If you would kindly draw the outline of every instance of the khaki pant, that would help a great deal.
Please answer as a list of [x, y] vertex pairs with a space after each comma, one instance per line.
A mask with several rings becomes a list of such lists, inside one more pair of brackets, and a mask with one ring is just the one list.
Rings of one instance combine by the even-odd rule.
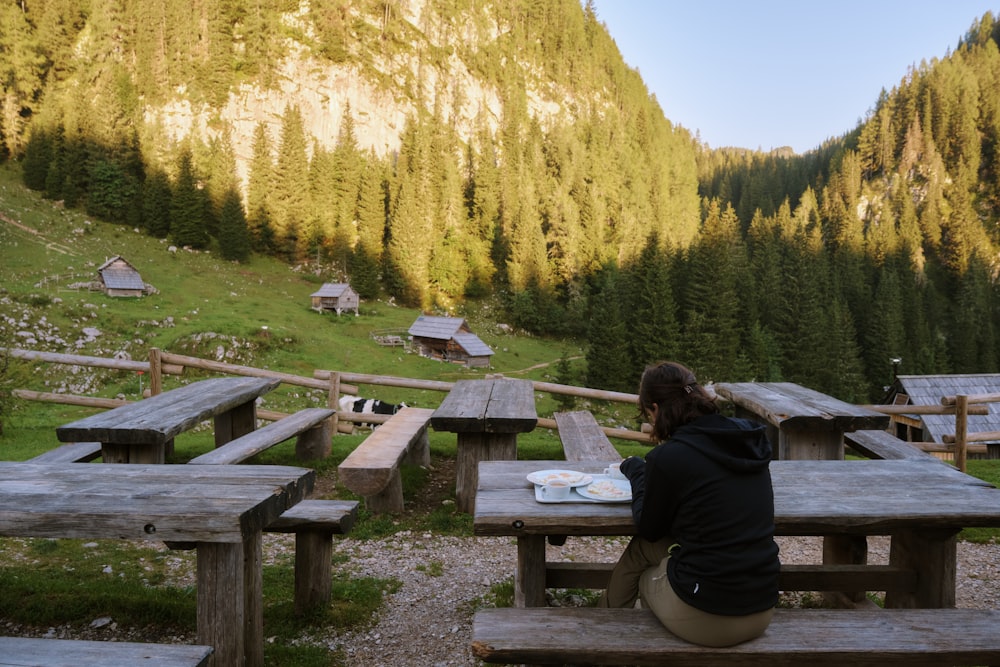
[[674, 542], [669, 539], [651, 542], [635, 536], [630, 542], [612, 573], [607, 589], [597, 606], [631, 608], [640, 597], [642, 606], [651, 610], [668, 630], [684, 640], [704, 646], [721, 647], [734, 645], [762, 635], [772, 619], [773, 609], [744, 616], [727, 616], [708, 613], [687, 604], [678, 597], [669, 583], [666, 570], [670, 547]]

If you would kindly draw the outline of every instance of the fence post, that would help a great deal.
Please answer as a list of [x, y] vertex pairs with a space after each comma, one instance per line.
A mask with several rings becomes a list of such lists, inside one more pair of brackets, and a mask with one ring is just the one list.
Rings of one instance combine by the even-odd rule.
[[339, 403], [340, 381], [340, 373], [335, 371], [331, 371], [329, 376], [328, 405], [329, 408], [335, 410], [335, 412], [331, 420], [331, 432], [334, 436], [338, 433], [339, 419]]
[[967, 446], [967, 431], [968, 399], [968, 395], [956, 395], [955, 399], [955, 416], [956, 420], [955, 433], [955, 459], [956, 467], [962, 472], [966, 472]]
[[162, 393], [162, 363], [161, 350], [158, 348], [150, 348], [149, 353], [150, 381], [149, 388], [151, 397]]

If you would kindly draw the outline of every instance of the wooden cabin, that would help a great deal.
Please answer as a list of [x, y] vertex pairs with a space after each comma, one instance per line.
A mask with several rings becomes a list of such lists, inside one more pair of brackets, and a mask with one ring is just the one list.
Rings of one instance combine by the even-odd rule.
[[471, 331], [463, 318], [428, 316], [420, 316], [411, 326], [408, 331], [413, 349], [423, 356], [435, 359], [464, 365], [468, 367], [489, 367], [493, 350]]
[[332, 311], [339, 315], [344, 311], [353, 310], [356, 316], [359, 314], [359, 295], [347, 283], [324, 283], [320, 289], [311, 295], [311, 307], [319, 312]]
[[146, 294], [146, 286], [137, 269], [121, 256], [116, 256], [103, 263], [97, 270], [100, 289], [108, 296], [117, 297], [140, 297]]
[[[927, 405], [940, 406], [943, 396], [1000, 394], [1000, 374], [955, 374], [951, 375], [897, 375], [882, 403], [892, 405]], [[956, 420], [954, 415], [893, 415], [890, 430], [898, 437], [909, 442], [929, 442], [944, 444], [944, 436], [955, 435]], [[1000, 403], [986, 403], [989, 415], [967, 415], [967, 433], [971, 435], [975, 433], [1000, 432]], [[1000, 441], [976, 444], [987, 444], [988, 455], [969, 454], [969, 458], [1000, 458]]]

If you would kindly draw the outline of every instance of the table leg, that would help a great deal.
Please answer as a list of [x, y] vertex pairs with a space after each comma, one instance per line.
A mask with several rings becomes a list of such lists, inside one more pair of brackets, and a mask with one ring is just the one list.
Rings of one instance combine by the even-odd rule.
[[892, 534], [890, 550], [890, 565], [912, 569], [917, 572], [917, 590], [912, 593], [887, 593], [885, 604], [886, 608], [954, 608], [956, 603], [957, 541], [957, 531], [953, 529], [906, 531]]
[[470, 514], [474, 513], [475, 495], [478, 484], [478, 465], [480, 461], [501, 460], [517, 460], [516, 433], [493, 433], [471, 432], [457, 434], [456, 474], [456, 501], [457, 509]]
[[215, 446], [218, 447], [255, 430], [256, 426], [256, 406], [255, 401], [250, 401], [216, 416], [214, 420], [215, 434]]
[[197, 643], [215, 647], [210, 663], [216, 667], [232, 665], [245, 665], [249, 667], [263, 667], [262, 552], [262, 532], [257, 530], [246, 536], [242, 543], [199, 543], [197, 549]]
[[102, 462], [109, 463], [154, 464], [163, 464], [165, 460], [165, 449], [164, 445], [148, 444], [126, 444], [102, 443]]
[[[868, 547], [866, 535], [830, 535], [824, 537], [823, 548], [823, 564], [828, 565], [844, 565], [867, 564]], [[829, 605], [835, 607], [852, 607], [866, 599], [866, 591], [843, 592], [839, 591], [823, 592], [824, 598]]]
[[533, 535], [517, 537], [517, 562], [515, 580], [514, 607], [541, 607], [546, 605], [545, 592], [545, 581], [546, 573], [545, 536]]
[[844, 454], [843, 433], [839, 431], [823, 431], [812, 429], [781, 428], [779, 434], [779, 458], [783, 460], [844, 460]]

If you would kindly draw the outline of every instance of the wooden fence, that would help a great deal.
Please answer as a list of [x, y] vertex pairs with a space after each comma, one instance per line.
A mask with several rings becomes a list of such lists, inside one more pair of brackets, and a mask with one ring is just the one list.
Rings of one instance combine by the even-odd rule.
[[[339, 397], [345, 394], [358, 395], [360, 385], [380, 386], [449, 392], [455, 383], [451, 382], [326, 370], [317, 370], [309, 377], [171, 353], [152, 347], [147, 361], [126, 360], [16, 349], [6, 350], [12, 357], [25, 360], [88, 367], [115, 369], [149, 374], [148, 396], [163, 392], [163, 375], [182, 375], [185, 368], [195, 368], [225, 374], [279, 379], [284, 384], [327, 391], [329, 407], [337, 410]], [[532, 381], [535, 391], [567, 395], [586, 399], [619, 402], [633, 405], [637, 403], [637, 395], [536, 381]], [[112, 408], [129, 402], [123, 399], [101, 398], [18, 389], [13, 394], [22, 399], [101, 408]], [[351, 422], [379, 423], [388, 419], [389, 415], [372, 415], [358, 416], [338, 411], [334, 418], [337, 431], [347, 433], [352, 431]], [[648, 442], [648, 434], [627, 429], [601, 427], [608, 436], [625, 440]], [[286, 414], [258, 409], [258, 417], [267, 420], [281, 419]], [[554, 418], [539, 417], [538, 427], [558, 430]]]

